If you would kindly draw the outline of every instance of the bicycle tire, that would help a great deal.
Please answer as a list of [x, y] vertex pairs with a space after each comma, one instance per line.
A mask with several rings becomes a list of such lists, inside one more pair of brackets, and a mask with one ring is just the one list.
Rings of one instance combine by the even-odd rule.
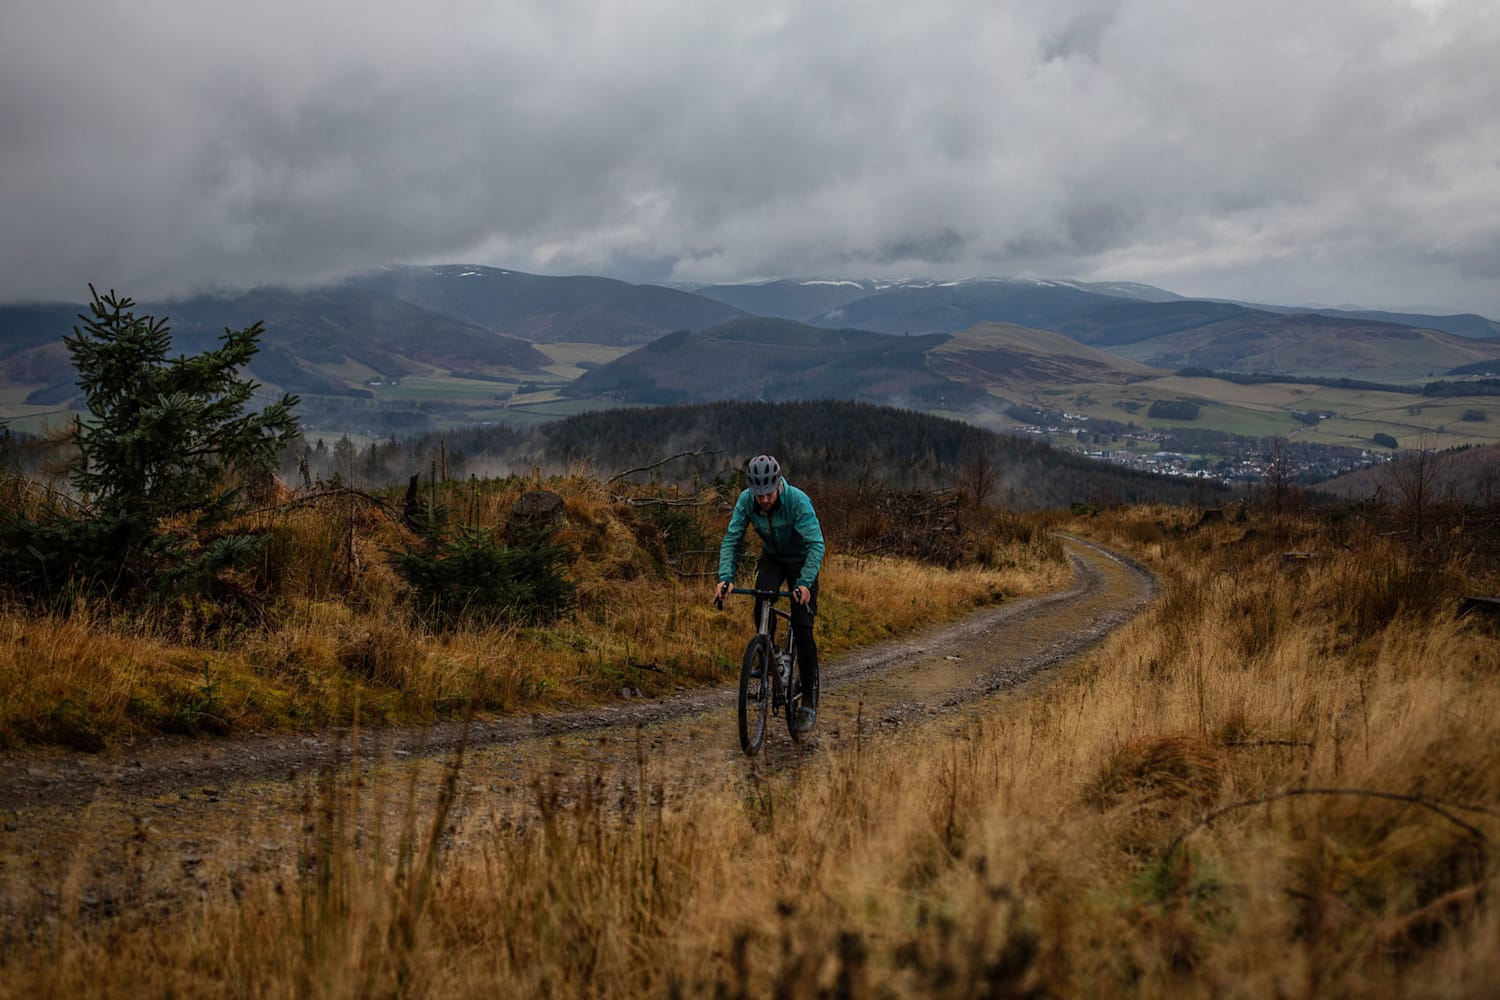
[[753, 756], [759, 752], [763, 744], [772, 700], [772, 672], [776, 669], [770, 641], [765, 635], [756, 635], [747, 645], [742, 663], [739, 688], [738, 705], [739, 735], [742, 749], [746, 755]]

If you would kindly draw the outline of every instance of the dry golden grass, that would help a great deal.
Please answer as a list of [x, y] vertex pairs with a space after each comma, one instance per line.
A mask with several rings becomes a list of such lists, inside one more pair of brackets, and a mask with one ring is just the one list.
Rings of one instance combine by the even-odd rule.
[[567, 793], [541, 776], [515, 813], [470, 820], [434, 851], [447, 819], [441, 794], [404, 824], [405, 852], [357, 836], [357, 801], [309, 809], [313, 863], [249, 880], [236, 900], [211, 901], [159, 928], [141, 914], [99, 927], [76, 920], [0, 960], [0, 994], [225, 993], [264, 996], [991, 996], [1486, 996], [1500, 967], [1493, 840], [1500, 830], [1500, 638], [1478, 623], [1453, 621], [1454, 596], [1497, 583], [1461, 560], [1436, 564], [1391, 545], [1360, 524], [1194, 525], [1187, 512], [1155, 510], [1068, 524], [1139, 554], [1164, 580], [1161, 600], [1041, 694], [984, 705], [969, 721], [825, 753], [789, 773], [674, 794], [673, 762], [648, 761], [647, 793], [620, 808], [587, 782]]
[[[194, 601], [128, 617], [81, 605], [64, 618], [13, 608], [0, 612], [0, 747], [46, 742], [91, 750], [140, 732], [209, 733], [346, 724], [359, 712], [367, 722], [418, 722], [467, 712], [539, 710], [615, 697], [623, 687], [654, 696], [681, 686], [723, 682], [737, 670], [749, 609], [711, 610], [709, 578], [684, 578], [670, 567], [661, 531], [642, 510], [616, 500], [597, 479], [581, 474], [540, 482], [516, 478], [444, 485], [435, 496], [454, 522], [487, 528], [503, 525], [522, 492], [542, 485], [565, 496], [567, 513], [556, 540], [570, 554], [564, 572], [577, 583], [577, 608], [545, 629], [487, 624], [434, 633], [411, 617], [389, 555], [415, 539], [391, 508], [348, 492], [283, 505], [247, 519], [269, 536], [261, 566], [235, 584], [245, 599], [232, 607]], [[1054, 588], [1066, 573], [1056, 548], [980, 533], [975, 538], [1003, 557], [991, 568], [952, 573], [906, 560], [839, 555], [837, 537], [822, 577], [820, 647], [832, 654], [962, 614], [976, 606]], [[706, 505], [676, 529], [695, 531], [715, 549], [728, 514]]]

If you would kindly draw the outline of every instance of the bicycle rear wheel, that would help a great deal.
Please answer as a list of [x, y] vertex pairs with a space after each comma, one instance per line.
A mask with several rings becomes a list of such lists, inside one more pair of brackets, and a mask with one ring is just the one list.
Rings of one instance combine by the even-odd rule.
[[765, 635], [756, 635], [747, 645], [742, 663], [738, 702], [739, 731], [741, 746], [745, 754], [752, 756], [758, 753], [763, 743], [772, 699], [772, 672], [775, 668], [770, 641]]

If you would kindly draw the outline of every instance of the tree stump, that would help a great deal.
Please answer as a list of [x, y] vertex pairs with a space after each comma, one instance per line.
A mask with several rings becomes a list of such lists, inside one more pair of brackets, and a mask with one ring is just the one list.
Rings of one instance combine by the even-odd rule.
[[510, 519], [507, 524], [506, 533], [508, 539], [524, 535], [549, 535], [562, 525], [565, 512], [565, 502], [562, 496], [549, 490], [535, 490], [523, 494], [512, 507]]

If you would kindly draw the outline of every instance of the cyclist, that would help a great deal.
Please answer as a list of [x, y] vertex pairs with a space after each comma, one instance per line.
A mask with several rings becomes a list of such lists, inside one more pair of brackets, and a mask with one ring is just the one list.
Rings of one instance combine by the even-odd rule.
[[[807, 494], [786, 482], [776, 458], [762, 454], [752, 459], [747, 466], [748, 487], [739, 495], [721, 545], [716, 599], [729, 594], [748, 525], [752, 526], [762, 541], [762, 553], [757, 566], [755, 589], [778, 590], [790, 583], [792, 596], [791, 623], [803, 680], [803, 701], [796, 724], [799, 732], [808, 732], [815, 722], [818, 699], [818, 656], [813, 634], [818, 588], [818, 575], [825, 550], [821, 529], [812, 503]], [[757, 598], [753, 619], [759, 624], [762, 602]]]

